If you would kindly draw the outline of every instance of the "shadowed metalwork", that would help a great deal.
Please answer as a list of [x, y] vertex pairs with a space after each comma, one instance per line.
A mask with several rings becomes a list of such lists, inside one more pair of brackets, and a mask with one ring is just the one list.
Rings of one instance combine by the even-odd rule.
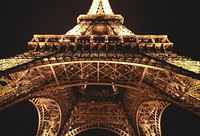
[[0, 60], [0, 111], [22, 101], [28, 100], [32, 102], [37, 109], [39, 116], [39, 122], [37, 135], [54, 136], [54, 135], [71, 136], [89, 129], [98, 128], [106, 129], [114, 132], [122, 136], [161, 136], [161, 116], [166, 107], [172, 103], [185, 108], [200, 116], [200, 62], [191, 58], [185, 56], [181, 56], [173, 52], [173, 45], [166, 35], [137, 35], [124, 26], [124, 19], [121, 15], [113, 13], [108, 0], [93, 0], [91, 7], [86, 15], [80, 15], [77, 19], [77, 25], [63, 35], [34, 35], [32, 40], [28, 44], [28, 51], [11, 57]]

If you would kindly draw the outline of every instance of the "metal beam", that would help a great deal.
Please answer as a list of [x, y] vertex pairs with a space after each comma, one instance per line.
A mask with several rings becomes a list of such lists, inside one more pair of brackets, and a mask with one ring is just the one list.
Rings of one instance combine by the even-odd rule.
[[52, 73], [57, 84], [59, 85], [59, 82], [55, 72], [53, 67], [54, 66], [50, 65], [50, 70], [51, 68]]

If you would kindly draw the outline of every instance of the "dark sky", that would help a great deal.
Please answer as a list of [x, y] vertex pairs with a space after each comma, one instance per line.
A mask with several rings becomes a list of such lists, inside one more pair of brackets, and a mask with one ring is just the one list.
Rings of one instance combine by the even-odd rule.
[[[31, 40], [34, 34], [63, 34], [76, 25], [76, 19], [79, 14], [87, 12], [91, 4], [92, 0], [17, 0], [2, 0], [0, 5], [1, 25], [0, 24], [1, 30], [0, 57], [3, 57], [23, 52], [27, 49], [27, 42]], [[110, 0], [111, 5], [114, 12], [122, 14], [125, 19], [125, 25], [136, 34], [164, 34], [169, 35], [170, 41], [174, 43], [174, 51], [180, 54], [183, 54], [200, 60], [199, 50], [200, 42], [199, 33], [200, 27], [199, 23], [200, 13], [200, 5], [198, 0], [191, 0], [187, 1], [183, 0], [167, 0], [163, 1], [159, 0]], [[165, 116], [170, 116], [169, 120], [181, 118], [180, 121], [186, 120], [187, 124], [192, 124], [186, 127], [194, 128], [200, 125], [200, 119], [194, 115], [182, 110], [174, 110], [177, 108], [171, 108], [171, 112]], [[28, 103], [29, 106], [23, 106], [17, 110], [11, 111], [10, 114], [0, 112], [0, 114], [6, 116], [5, 118], [9, 118], [21, 113], [23, 108], [22, 107], [30, 108], [31, 107]], [[179, 121], [176, 121], [168, 126], [183, 126], [180, 130], [184, 130], [181, 136], [190, 136], [183, 133], [187, 130], [181, 123], [173, 125]], [[180, 136], [177, 134], [164, 135], [167, 136]], [[181, 111], [181, 115], [175, 114]], [[168, 129], [169, 133], [174, 131]], [[2, 136], [11, 136], [5, 134]], [[19, 130], [23, 131], [23, 127]], [[18, 135], [16, 132], [14, 136]], [[188, 120], [184, 119], [188, 117]], [[19, 123], [22, 121], [16, 121]], [[19, 135], [23, 136], [23, 134]]]

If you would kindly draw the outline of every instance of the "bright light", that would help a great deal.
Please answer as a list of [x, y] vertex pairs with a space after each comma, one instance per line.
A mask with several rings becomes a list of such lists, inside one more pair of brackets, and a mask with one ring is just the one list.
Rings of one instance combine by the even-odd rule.
[[93, 0], [93, 2], [89, 10], [88, 14], [114, 14], [112, 10], [108, 0]]

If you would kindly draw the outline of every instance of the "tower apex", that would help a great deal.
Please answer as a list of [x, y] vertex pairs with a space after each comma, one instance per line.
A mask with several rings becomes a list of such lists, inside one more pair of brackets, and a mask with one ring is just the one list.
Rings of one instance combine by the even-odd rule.
[[109, 0], [93, 0], [93, 2], [87, 14], [114, 14], [112, 10], [110, 5]]

